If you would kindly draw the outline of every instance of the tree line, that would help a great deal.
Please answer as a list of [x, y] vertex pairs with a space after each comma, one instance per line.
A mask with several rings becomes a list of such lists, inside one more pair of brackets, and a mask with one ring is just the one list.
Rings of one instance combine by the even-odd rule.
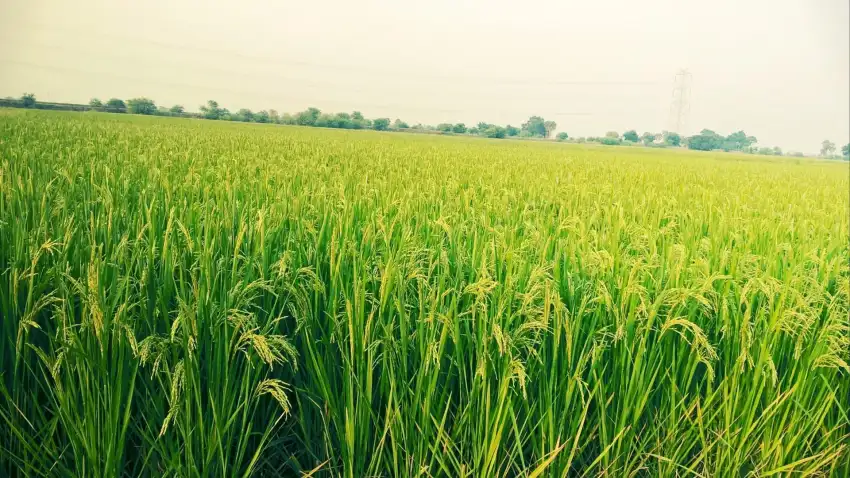
[[[474, 126], [467, 127], [465, 123], [441, 123], [436, 125], [416, 124], [412, 126], [397, 117], [392, 123], [389, 117], [371, 119], [365, 118], [359, 110], [351, 113], [326, 113], [314, 107], [293, 114], [287, 113], [280, 114], [275, 110], [263, 110], [256, 112], [243, 108], [234, 113], [222, 107], [215, 100], [210, 100], [204, 105], [200, 106], [200, 115], [206, 119], [280, 124], [348, 129], [372, 129], [380, 131], [397, 130], [427, 131], [448, 134], [460, 134], [477, 135], [492, 138], [520, 137], [549, 139], [557, 126], [555, 122], [546, 120], [539, 116], [533, 116], [519, 127], [509, 125], [503, 126], [481, 122]], [[152, 105], [148, 110], [153, 111]]]
[[[687, 139], [687, 146], [691, 149], [707, 151], [721, 150], [726, 151], [736, 151], [751, 154], [783, 156], [782, 155], [802, 157], [804, 153], [798, 152], [790, 152], [786, 153], [779, 147], [756, 146], [757, 141], [755, 137], [746, 135], [743, 131], [738, 131], [725, 136], [708, 129], [704, 129], [697, 135], [692, 136]], [[831, 140], [824, 140], [821, 144], [819, 156], [828, 159], [850, 159], [850, 143], [843, 146], [840, 155], [835, 154], [836, 146]]]
[[[603, 145], [642, 145], [646, 147], [685, 147], [689, 149], [703, 151], [731, 151], [752, 154], [803, 157], [801, 152], [784, 153], [780, 147], [757, 147], [757, 138], [739, 130], [725, 136], [704, 128], [700, 133], [687, 137], [668, 131], [657, 133], [645, 132], [639, 135], [634, 129], [623, 132], [609, 131], [604, 136], [571, 138], [567, 132], [560, 132], [552, 138], [558, 123], [535, 115], [519, 126], [508, 125], [504, 126], [482, 122], [469, 126], [464, 123], [440, 123], [436, 125], [418, 124], [412, 126], [397, 117], [393, 122], [387, 117], [368, 119], [358, 110], [351, 113], [326, 113], [314, 107], [295, 113], [279, 113], [274, 109], [255, 111], [245, 108], [232, 112], [213, 99], [200, 106], [198, 112], [188, 112], [181, 104], [169, 107], [157, 106], [154, 100], [144, 97], [133, 98], [125, 101], [118, 98], [111, 98], [104, 102], [97, 98], [92, 98], [87, 105], [37, 102], [34, 93], [25, 93], [18, 99], [8, 98], [0, 101], [0, 106], [49, 109], [87, 110], [117, 113], [198, 118], [213, 120], [278, 124], [360, 130], [430, 132], [442, 134], [471, 135], [497, 139], [508, 138], [521, 138], [554, 139], [561, 142], [596, 143]], [[840, 155], [836, 154], [836, 146], [832, 141], [824, 140], [821, 145], [820, 157], [831, 159], [850, 159], [850, 142], [841, 148]]]
[[[94, 97], [89, 103], [91, 110], [119, 113], [168, 116], [195, 117], [214, 120], [280, 124], [347, 129], [371, 129], [381, 131], [399, 130], [428, 131], [446, 134], [458, 134], [477, 135], [492, 138], [519, 137], [524, 138], [550, 138], [557, 126], [554, 121], [546, 120], [539, 116], [533, 116], [519, 127], [509, 125], [503, 126], [481, 122], [474, 126], [467, 127], [464, 123], [441, 123], [436, 125], [416, 124], [412, 126], [400, 119], [380, 118], [368, 119], [359, 111], [352, 112], [326, 113], [312, 106], [301, 112], [280, 114], [275, 109], [255, 111], [246, 108], [242, 108], [234, 112], [222, 106], [215, 100], [210, 100], [205, 104], [200, 106], [198, 113], [187, 112], [182, 105], [175, 105], [169, 108], [158, 106], [153, 100], [146, 98], [136, 98], [125, 101], [114, 97], [105, 102]], [[566, 133], [560, 133], [558, 139], [567, 139]]]

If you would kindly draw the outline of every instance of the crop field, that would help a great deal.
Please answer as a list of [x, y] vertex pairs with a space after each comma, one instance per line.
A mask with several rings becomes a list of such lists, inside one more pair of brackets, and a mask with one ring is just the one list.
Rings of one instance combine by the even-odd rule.
[[242, 124], [87, 113], [0, 111], [0, 475], [40, 477], [206, 477], [269, 476], [362, 477], [721, 477], [850, 476], [850, 272], [848, 268], [848, 164], [663, 150]]

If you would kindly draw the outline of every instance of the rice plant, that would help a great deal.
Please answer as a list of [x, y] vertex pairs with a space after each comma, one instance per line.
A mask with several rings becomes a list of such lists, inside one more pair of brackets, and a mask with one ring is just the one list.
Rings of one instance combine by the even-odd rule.
[[12, 476], [110, 477], [303, 476], [351, 477], [850, 476], [850, 273], [847, 164], [652, 150], [231, 124], [203, 121], [68, 113], [0, 111], [0, 473]]

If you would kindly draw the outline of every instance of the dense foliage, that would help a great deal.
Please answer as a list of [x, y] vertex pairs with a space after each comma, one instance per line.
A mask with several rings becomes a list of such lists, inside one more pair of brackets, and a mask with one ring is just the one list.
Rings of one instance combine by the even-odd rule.
[[0, 474], [55, 477], [270, 476], [438, 476], [453, 477], [538, 476], [759, 476], [850, 475], [850, 369], [848, 365], [848, 176], [839, 164], [637, 148], [615, 150], [572, 145], [265, 126], [148, 117], [20, 111], [0, 111]]
[[[544, 139], [550, 138], [557, 127], [556, 121], [546, 120], [539, 116], [531, 116], [520, 128], [509, 125], [501, 126], [481, 122], [470, 128], [463, 123], [441, 123], [435, 126], [418, 123], [411, 127], [408, 123], [397, 118], [391, 124], [389, 118], [367, 119], [359, 112], [330, 114], [313, 107], [294, 114], [285, 113], [281, 115], [274, 109], [255, 112], [244, 107], [233, 113], [226, 108], [220, 107], [217, 101], [210, 100], [199, 108], [199, 113], [186, 112], [182, 105], [174, 105], [169, 108], [156, 106], [153, 100], [146, 98], [136, 98], [126, 101], [114, 98], [105, 105], [97, 98], [92, 98], [88, 105], [57, 103], [38, 103], [32, 93], [24, 93], [18, 101], [10, 98], [0, 101], [0, 107], [16, 107], [80, 111], [88, 110], [149, 115], [202, 118], [216, 120], [265, 123], [347, 129], [372, 129], [383, 131], [439, 132], [445, 134], [466, 134], [498, 139], [509, 137]], [[709, 129], [704, 129], [698, 134], [685, 139], [685, 145], [692, 150], [738, 152], [753, 154], [783, 156], [783, 150], [778, 147], [755, 147], [757, 139], [741, 131], [734, 132], [725, 137]], [[640, 142], [645, 146], [657, 148], [682, 146], [684, 140], [678, 133], [666, 131], [659, 133], [644, 132], [639, 138], [636, 130], [628, 130], [621, 135], [611, 130], [603, 137], [583, 137], [571, 139], [566, 132], [560, 132], [554, 137], [558, 141], [568, 141], [580, 143], [593, 142], [605, 145], [634, 145]], [[825, 139], [821, 144], [820, 157], [831, 159], [850, 159], [850, 143], [841, 148], [841, 155], [832, 154], [836, 151], [835, 143]], [[786, 152], [787, 156], [803, 157], [801, 152]]]

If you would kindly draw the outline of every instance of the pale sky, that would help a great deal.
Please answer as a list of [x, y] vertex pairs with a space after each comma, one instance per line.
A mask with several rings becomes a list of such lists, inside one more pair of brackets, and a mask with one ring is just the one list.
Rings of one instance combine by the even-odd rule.
[[686, 134], [709, 128], [724, 134], [743, 128], [763, 145], [815, 154], [824, 138], [840, 146], [850, 141], [850, 11], [848, 0], [588, 1], [547, 1], [525, 2], [438, 0], [412, 2], [385, 0], [332, 1], [48, 0], [1, 0], [0, 5], [0, 96], [18, 96], [26, 90], [41, 100], [87, 103], [90, 98], [150, 96], [159, 105], [181, 104], [194, 111], [209, 98], [234, 111], [242, 107], [294, 112], [313, 105], [328, 112], [361, 110], [367, 117], [399, 117], [410, 123], [479, 122], [519, 125], [533, 113], [557, 121], [558, 129], [574, 136], [602, 135], [609, 130], [659, 131], [671, 128], [670, 112], [675, 72], [684, 67], [693, 74]]

